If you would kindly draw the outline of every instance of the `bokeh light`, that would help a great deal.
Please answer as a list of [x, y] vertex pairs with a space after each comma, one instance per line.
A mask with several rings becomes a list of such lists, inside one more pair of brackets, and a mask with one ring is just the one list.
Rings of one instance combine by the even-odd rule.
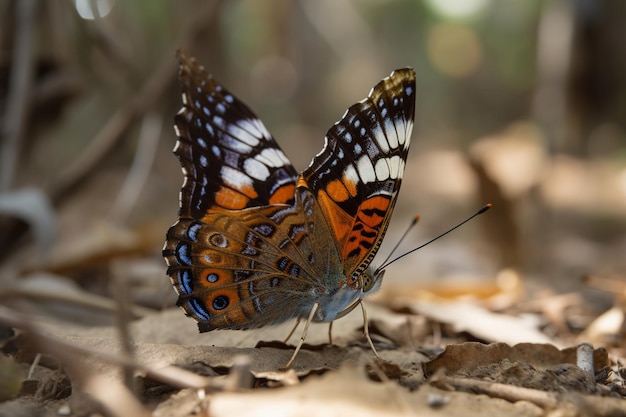
[[99, 18], [105, 17], [110, 13], [113, 8], [115, 1], [113, 0], [75, 0], [75, 7], [81, 18], [88, 20], [93, 20]]

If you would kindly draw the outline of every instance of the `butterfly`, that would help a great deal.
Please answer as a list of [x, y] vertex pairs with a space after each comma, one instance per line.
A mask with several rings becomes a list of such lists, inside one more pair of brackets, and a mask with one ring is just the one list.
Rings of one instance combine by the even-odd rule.
[[174, 119], [178, 140], [173, 151], [181, 163], [184, 180], [180, 195], [179, 220], [168, 230], [163, 250], [172, 284], [179, 295], [178, 305], [197, 321], [200, 332], [222, 329], [251, 329], [303, 318], [310, 322], [331, 322], [353, 310], [363, 298], [377, 290], [382, 282], [382, 272], [373, 272], [368, 268], [384, 237], [399, 191], [409, 148], [415, 105], [415, 72], [409, 68], [396, 70], [372, 88], [367, 98], [351, 106], [326, 134], [324, 147], [305, 170], [298, 173], [263, 124], [248, 107], [220, 84], [193, 58], [179, 50], [179, 69], [183, 106]]

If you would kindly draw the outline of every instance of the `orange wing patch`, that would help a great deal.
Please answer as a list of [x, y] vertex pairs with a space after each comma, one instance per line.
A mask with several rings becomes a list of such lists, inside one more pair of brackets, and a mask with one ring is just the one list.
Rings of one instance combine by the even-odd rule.
[[324, 212], [324, 217], [329, 221], [331, 229], [332, 229], [335, 237], [335, 241], [339, 243], [344, 242], [353, 227], [354, 219], [338, 207], [332, 197], [323, 190], [320, 190], [317, 195], [317, 199], [318, 203], [322, 208]]
[[269, 204], [273, 205], [276, 204], [285, 204], [294, 198], [295, 190], [295, 184], [286, 184], [277, 189], [269, 198]]
[[244, 209], [250, 199], [243, 194], [230, 188], [222, 186], [215, 194], [215, 200], [217, 205], [225, 209], [237, 210]]
[[355, 197], [357, 194], [357, 183], [352, 180], [344, 173], [342, 181], [347, 190], [351, 197]]
[[333, 180], [327, 184], [326, 191], [330, 197], [334, 200], [338, 202], [343, 202], [349, 198], [349, 191], [340, 180]]
[[344, 259], [356, 257], [361, 261], [375, 244], [377, 239], [381, 236], [380, 231], [381, 227], [384, 227], [383, 223], [391, 201], [389, 197], [385, 196], [375, 196], [366, 200], [360, 205], [353, 225], [342, 249], [342, 255]]
[[387, 196], [374, 196], [363, 202], [359, 207], [359, 211], [356, 217], [369, 227], [376, 228], [380, 227], [384, 219], [390, 204], [391, 199]]

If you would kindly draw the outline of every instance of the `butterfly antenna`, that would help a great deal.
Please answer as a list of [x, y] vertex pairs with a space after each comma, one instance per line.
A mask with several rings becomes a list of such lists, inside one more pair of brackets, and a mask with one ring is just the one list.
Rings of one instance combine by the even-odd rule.
[[393, 254], [404, 240], [408, 234], [411, 229], [417, 224], [420, 219], [420, 215], [416, 215], [413, 219], [409, 226], [406, 228], [403, 234], [389, 253], [388, 255], [381, 264], [386, 264]]
[[[391, 264], [408, 255], [426, 246], [448, 234], [474, 218], [475, 217], [484, 213], [492, 207], [492, 203], [488, 203], [472, 215], [448, 230], [423, 244], [389, 261], [388, 260], [391, 255], [390, 254], [382, 265], [375, 270], [375, 275], [379, 273]], [[416, 216], [416, 218], [411, 225], [404, 234], [400, 240], [401, 241], [418, 220], [420, 216]], [[394, 248], [391, 253], [393, 253], [397, 247], [400, 242]]]

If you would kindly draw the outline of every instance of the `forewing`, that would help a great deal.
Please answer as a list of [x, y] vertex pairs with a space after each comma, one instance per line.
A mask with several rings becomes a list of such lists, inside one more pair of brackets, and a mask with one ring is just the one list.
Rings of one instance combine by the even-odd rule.
[[410, 142], [410, 137], [413, 125], [415, 102], [415, 75], [413, 69], [398, 69], [374, 87], [367, 98], [349, 108], [341, 119], [327, 132], [325, 148], [313, 159], [310, 165], [303, 173], [299, 184], [307, 186], [315, 194], [338, 244], [346, 276], [361, 274], [373, 259], [385, 233], [400, 187]]
[[202, 219], [208, 212], [228, 209], [235, 210], [272, 204], [292, 204], [297, 172], [262, 123], [249, 108], [210, 76], [196, 60], [179, 51], [178, 56], [180, 64], [179, 76], [182, 88], [183, 106], [175, 119], [175, 126], [178, 138], [174, 151], [181, 163], [184, 179], [180, 201], [180, 218]]

